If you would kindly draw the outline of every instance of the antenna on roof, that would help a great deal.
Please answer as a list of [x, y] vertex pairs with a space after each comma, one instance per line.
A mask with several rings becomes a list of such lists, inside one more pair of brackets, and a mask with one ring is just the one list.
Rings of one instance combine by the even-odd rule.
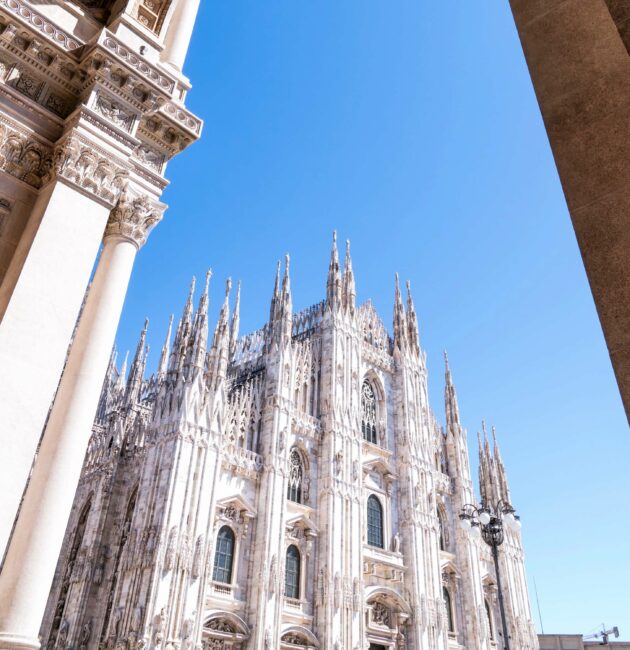
[[600, 645], [608, 645], [609, 636], [619, 637], [619, 631], [617, 625], [607, 630], [604, 623], [602, 623], [602, 631], [594, 634], [589, 635], [584, 637], [584, 639], [591, 639], [602, 638]]

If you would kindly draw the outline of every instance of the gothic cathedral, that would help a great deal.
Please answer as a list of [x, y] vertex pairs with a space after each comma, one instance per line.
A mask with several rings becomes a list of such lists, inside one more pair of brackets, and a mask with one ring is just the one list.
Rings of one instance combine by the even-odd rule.
[[[208, 274], [196, 311], [193, 307], [194, 281], [172, 342], [170, 327], [155, 375], [145, 380], [146, 324], [129, 370], [118, 370], [112, 356], [41, 630], [42, 646], [50, 649], [183, 650], [237, 649], [412, 650], [495, 650], [504, 648], [494, 565], [489, 546], [460, 526], [459, 514], [467, 504], [510, 503], [507, 478], [496, 441], [492, 450], [484, 430], [479, 447], [479, 499], [475, 495], [466, 439], [447, 362], [445, 394], [446, 428], [439, 424], [428, 402], [426, 356], [420, 348], [417, 319], [409, 286], [405, 305], [396, 280], [392, 339], [370, 301], [358, 307], [349, 247], [342, 272], [334, 241], [323, 302], [293, 314], [288, 259], [282, 280], [279, 267], [266, 326], [239, 338], [240, 286], [230, 315], [230, 280], [211, 342], [208, 336]], [[514, 650], [538, 649], [528, 598], [520, 531], [509, 529], [498, 556], [510, 644]]]

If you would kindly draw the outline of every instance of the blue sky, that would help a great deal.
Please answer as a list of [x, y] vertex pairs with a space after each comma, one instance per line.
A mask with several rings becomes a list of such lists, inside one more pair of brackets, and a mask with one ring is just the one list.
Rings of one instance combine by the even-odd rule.
[[624, 638], [630, 639], [628, 484], [630, 447], [627, 424], [568, 214], [507, 1], [349, 0], [203, 0], [185, 71], [195, 85], [186, 104], [206, 122], [201, 140], [169, 164], [166, 216], [138, 257], [118, 335], [119, 349], [133, 349], [145, 316], [150, 318], [151, 363], [155, 365], [170, 313], [180, 314], [190, 278], [213, 266], [211, 318], [216, 319], [227, 275], [242, 279], [242, 332], [260, 327], [266, 318], [277, 258], [291, 253], [294, 307], [298, 310], [322, 299], [332, 230], [351, 240], [359, 300], [372, 299], [390, 328], [395, 272], [411, 280], [429, 366], [432, 406], [443, 421], [443, 348], [448, 350], [473, 457], [481, 419], [496, 426], [508, 470], [515, 504], [523, 519], [529, 578], [537, 581], [545, 633], [587, 633], [603, 622], [619, 626]]

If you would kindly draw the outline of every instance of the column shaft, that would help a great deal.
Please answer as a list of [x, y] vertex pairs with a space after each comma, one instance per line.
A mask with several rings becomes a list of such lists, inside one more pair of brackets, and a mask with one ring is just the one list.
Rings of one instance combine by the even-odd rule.
[[164, 61], [171, 64], [178, 70], [182, 70], [191, 39], [194, 26], [199, 7], [200, 0], [179, 0], [178, 4], [175, 9], [165, 39], [165, 48], [162, 56]]
[[106, 237], [101, 255], [59, 388], [7, 555], [3, 571], [0, 575], [0, 649], [39, 648], [37, 637], [61, 547], [97, 405], [138, 245], [123, 236]]
[[4, 552], [51, 402], [58, 384], [71, 336], [108, 217], [109, 209], [62, 183], [57, 182], [42, 190], [0, 289], [0, 365], [5, 379], [0, 384], [0, 443], [2, 448], [3, 470], [0, 474], [0, 559]]

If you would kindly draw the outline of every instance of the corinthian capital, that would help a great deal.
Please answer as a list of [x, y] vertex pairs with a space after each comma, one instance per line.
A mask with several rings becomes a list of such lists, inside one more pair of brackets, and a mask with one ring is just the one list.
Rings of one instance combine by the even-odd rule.
[[139, 248], [143, 245], [152, 229], [161, 221], [166, 205], [152, 201], [144, 194], [133, 198], [126, 187], [120, 194], [117, 204], [112, 210], [104, 234], [104, 239], [113, 236], [122, 237], [132, 242]]

